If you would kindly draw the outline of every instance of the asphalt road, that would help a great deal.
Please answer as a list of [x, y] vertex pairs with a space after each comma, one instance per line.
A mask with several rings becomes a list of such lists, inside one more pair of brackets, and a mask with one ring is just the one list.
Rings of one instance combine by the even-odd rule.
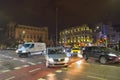
[[16, 55], [15, 51], [0, 51], [0, 80], [120, 80], [120, 64], [114, 64], [104, 65], [100, 64], [97, 62], [92, 60], [88, 60], [88, 62], [86, 62], [82, 59], [78, 58], [75, 57], [71, 58], [71, 64], [66, 68], [46, 68], [45, 65], [45, 60], [43, 55], [39, 55], [39, 54], [32, 56], [28, 58], [19, 58], [18, 55]]

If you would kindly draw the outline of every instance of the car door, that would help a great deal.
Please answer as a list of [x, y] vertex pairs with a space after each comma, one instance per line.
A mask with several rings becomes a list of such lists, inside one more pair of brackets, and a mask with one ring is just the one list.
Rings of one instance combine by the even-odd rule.
[[85, 47], [85, 52], [89, 58], [90, 56], [91, 58], [92, 53], [91, 49], [93, 49], [91, 47], [87, 47], [86, 49]]
[[92, 51], [91, 54], [92, 57], [95, 58], [99, 58], [100, 53], [100, 49], [97, 47], [93, 47], [91, 51]]
[[32, 44], [31, 45], [29, 48], [29, 49], [31, 53], [35, 52], [35, 47], [34, 46], [36, 45]]

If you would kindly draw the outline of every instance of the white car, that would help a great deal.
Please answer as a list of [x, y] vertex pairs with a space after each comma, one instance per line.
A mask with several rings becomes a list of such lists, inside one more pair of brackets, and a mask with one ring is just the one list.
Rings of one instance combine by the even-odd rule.
[[63, 48], [61, 47], [53, 47], [51, 48], [47, 48], [47, 52], [45, 56], [46, 60], [46, 67], [63, 67], [63, 66], [67, 67], [69, 63], [69, 58], [66, 53], [65, 53]]

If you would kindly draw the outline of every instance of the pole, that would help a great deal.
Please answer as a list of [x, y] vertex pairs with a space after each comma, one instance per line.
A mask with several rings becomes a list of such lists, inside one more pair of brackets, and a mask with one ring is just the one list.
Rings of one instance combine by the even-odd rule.
[[57, 16], [58, 18], [57, 12], [58, 14], [58, 8], [56, 6], [56, 45], [57, 47], [57, 42], [58, 34], [57, 36], [58, 30], [57, 32], [58, 25]]

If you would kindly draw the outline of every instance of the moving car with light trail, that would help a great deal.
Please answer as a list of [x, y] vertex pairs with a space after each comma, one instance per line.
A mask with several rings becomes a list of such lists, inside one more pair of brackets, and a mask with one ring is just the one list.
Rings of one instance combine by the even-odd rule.
[[49, 47], [51, 48], [47, 48], [47, 52], [45, 56], [46, 60], [46, 67], [67, 67], [69, 63], [69, 56], [68, 58], [65, 52], [64, 53], [64, 48], [62, 47]]
[[113, 49], [105, 47], [92, 46], [88, 46], [84, 48], [83, 53], [84, 54], [82, 54], [84, 59], [87, 61], [89, 58], [97, 60], [101, 63], [104, 64], [110, 63], [114, 63], [118, 62], [119, 64], [120, 60], [120, 53], [116, 51], [113, 50]]

